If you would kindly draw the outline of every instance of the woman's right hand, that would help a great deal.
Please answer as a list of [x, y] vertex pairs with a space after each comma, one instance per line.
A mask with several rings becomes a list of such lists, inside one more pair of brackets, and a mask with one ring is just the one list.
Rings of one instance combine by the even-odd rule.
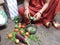
[[29, 20], [29, 9], [26, 9], [24, 13], [24, 14]]

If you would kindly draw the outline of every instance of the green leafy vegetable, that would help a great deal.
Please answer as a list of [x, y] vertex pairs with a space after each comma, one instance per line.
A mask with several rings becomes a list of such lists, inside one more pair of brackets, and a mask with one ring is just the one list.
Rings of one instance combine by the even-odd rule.
[[34, 35], [30, 35], [29, 38], [30, 39], [33, 41], [35, 41], [40, 45], [41, 43], [41, 41], [39, 37]]
[[14, 41], [16, 40], [16, 32], [12, 32], [13, 37], [12, 38], [11, 40]]

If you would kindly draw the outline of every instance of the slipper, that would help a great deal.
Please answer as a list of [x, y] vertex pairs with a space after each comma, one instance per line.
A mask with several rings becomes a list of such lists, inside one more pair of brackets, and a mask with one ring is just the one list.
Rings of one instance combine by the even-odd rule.
[[46, 22], [48, 23], [43, 24], [46, 28], [50, 28], [50, 22]]
[[58, 22], [54, 21], [53, 20], [52, 24], [56, 29], [60, 29], [60, 24]]

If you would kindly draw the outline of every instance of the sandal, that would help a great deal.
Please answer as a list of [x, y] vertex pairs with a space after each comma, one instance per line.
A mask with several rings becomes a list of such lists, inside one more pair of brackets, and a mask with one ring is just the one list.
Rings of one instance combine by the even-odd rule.
[[60, 24], [58, 22], [54, 21], [52, 21], [52, 25], [57, 29], [60, 29]]

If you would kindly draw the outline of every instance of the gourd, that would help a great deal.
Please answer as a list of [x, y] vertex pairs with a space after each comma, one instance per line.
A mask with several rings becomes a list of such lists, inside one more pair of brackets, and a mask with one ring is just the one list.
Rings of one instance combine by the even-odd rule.
[[28, 25], [27, 25], [26, 29], [29, 33], [33, 34], [36, 33], [37, 29], [37, 28], [34, 24], [30, 24]]

